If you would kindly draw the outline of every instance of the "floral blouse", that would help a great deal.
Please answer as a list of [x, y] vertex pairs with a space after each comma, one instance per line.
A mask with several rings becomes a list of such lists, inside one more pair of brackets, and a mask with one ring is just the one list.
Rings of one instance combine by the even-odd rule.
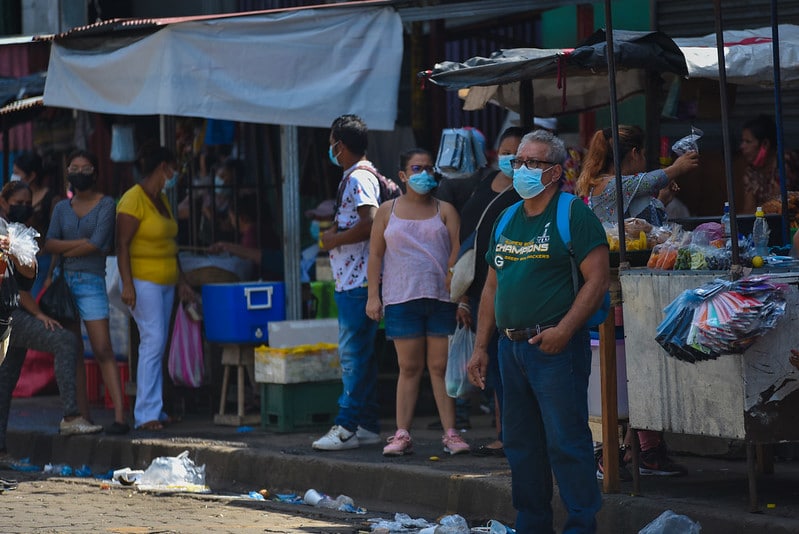
[[[669, 180], [662, 168], [645, 173], [622, 176], [623, 203], [626, 210], [636, 213], [625, 214], [625, 217], [635, 215], [648, 205], [648, 199], [658, 194], [659, 190], [666, 186]], [[596, 195], [593, 189], [586, 202], [602, 223], [617, 223], [616, 206], [616, 186], [615, 177], [608, 182], [604, 189]], [[642, 204], [642, 209], [637, 209], [633, 202], [637, 199], [646, 200], [647, 204]]]

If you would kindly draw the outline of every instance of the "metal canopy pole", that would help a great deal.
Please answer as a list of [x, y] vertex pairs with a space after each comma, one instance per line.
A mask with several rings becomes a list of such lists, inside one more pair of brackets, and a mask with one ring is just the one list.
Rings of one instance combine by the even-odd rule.
[[734, 184], [732, 172], [732, 152], [730, 138], [726, 75], [725, 50], [722, 25], [721, 0], [714, 0], [716, 42], [718, 57], [718, 63], [723, 143], [727, 195], [729, 204], [731, 245], [731, 276], [733, 280], [739, 278], [742, 273], [742, 267], [740, 263], [740, 251], [737, 237], [738, 233], [734, 192]]
[[299, 208], [300, 204], [299, 189], [298, 126], [282, 125], [280, 129], [281, 135], [281, 158], [282, 176], [283, 216], [282, 220], [283, 229], [284, 274], [286, 297], [286, 318], [290, 320], [301, 319], [300, 232], [298, 221], [300, 220]]
[[[616, 305], [612, 305], [608, 317], [599, 327], [600, 347], [599, 345], [602, 410], [602, 430], [604, 475], [603, 490], [607, 493], [616, 493], [620, 492], [619, 473], [619, 458], [617, 453], [619, 449], [618, 432], [617, 373], [615, 323]], [[615, 54], [613, 42], [613, 27], [610, 0], [605, 0], [606, 38], [606, 53], [609, 77], [610, 103], [614, 161], [616, 176], [617, 213], [619, 226], [619, 255], [620, 259], [619, 272], [630, 267], [626, 259], [626, 247], [624, 235], [624, 215], [618, 128], [618, 112], [617, 108]]]
[[787, 188], [784, 159], [784, 136], [782, 119], [781, 76], [778, 17], [777, 0], [771, 0], [772, 35], [773, 69], [775, 108], [775, 116], [777, 140], [777, 157], [782, 209], [782, 245], [790, 245], [790, 239]]
[[621, 168], [621, 161], [618, 130], [619, 124], [617, 104], [616, 77], [615, 57], [613, 39], [613, 29], [611, 11], [611, 0], [605, 0], [606, 36], [606, 51], [609, 79], [611, 127], [612, 132], [614, 165], [616, 177], [616, 191], [617, 219], [619, 231], [619, 256], [620, 262], [619, 271], [629, 269], [629, 264], [626, 259], [626, 245], [624, 236], [624, 218], [623, 195]]
[[533, 79], [524, 79], [519, 82], [519, 96], [520, 126], [526, 130], [532, 128], [534, 122]]

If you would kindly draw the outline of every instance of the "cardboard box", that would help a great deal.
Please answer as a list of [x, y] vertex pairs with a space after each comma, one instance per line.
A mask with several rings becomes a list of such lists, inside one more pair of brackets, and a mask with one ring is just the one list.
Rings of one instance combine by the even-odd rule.
[[256, 383], [287, 384], [333, 380], [341, 378], [341, 372], [337, 344], [320, 343], [313, 345], [303, 345], [287, 348], [277, 348], [262, 346], [255, 348], [255, 373]]
[[323, 343], [338, 345], [338, 319], [311, 319], [309, 320], [273, 321], [268, 324], [269, 346], [276, 348], [284, 348]]

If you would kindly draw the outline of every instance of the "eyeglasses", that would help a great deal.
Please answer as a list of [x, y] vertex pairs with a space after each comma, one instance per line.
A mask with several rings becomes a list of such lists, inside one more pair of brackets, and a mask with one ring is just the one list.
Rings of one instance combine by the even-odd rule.
[[434, 166], [430, 165], [422, 166], [424, 165], [410, 165], [408, 168], [414, 173], [419, 173], [424, 170], [428, 172], [429, 173], [433, 173], [435, 170]]
[[522, 165], [526, 166], [529, 170], [540, 169], [546, 169], [556, 164], [554, 162], [532, 159], [525, 160], [517, 159], [512, 159], [510, 163], [513, 169], [520, 169]]
[[67, 169], [68, 173], [74, 173], [93, 174], [95, 170], [93, 166], [89, 165], [85, 166], [69, 166]]

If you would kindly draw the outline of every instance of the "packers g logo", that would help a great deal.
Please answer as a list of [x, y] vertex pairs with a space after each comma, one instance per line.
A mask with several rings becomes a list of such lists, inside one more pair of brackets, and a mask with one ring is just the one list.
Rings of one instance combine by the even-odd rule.
[[497, 268], [502, 268], [504, 264], [504, 259], [500, 254], [496, 255], [494, 259], [494, 263]]

